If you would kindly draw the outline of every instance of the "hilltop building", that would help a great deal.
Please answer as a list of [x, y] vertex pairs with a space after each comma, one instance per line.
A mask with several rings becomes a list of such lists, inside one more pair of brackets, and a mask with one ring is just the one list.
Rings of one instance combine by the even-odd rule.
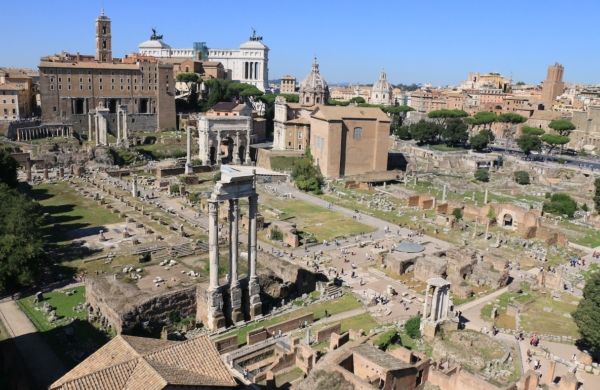
[[[143, 131], [175, 128], [176, 119], [174, 98], [175, 90], [172, 65], [159, 62], [156, 58], [140, 55], [135, 55], [119, 59], [112, 56], [111, 20], [103, 13], [96, 19], [96, 52], [94, 56], [77, 54], [62, 53], [42, 58], [39, 65], [42, 120], [47, 123], [70, 123], [76, 131], [92, 131], [95, 122], [94, 118], [99, 108], [105, 121], [107, 130], [114, 133], [119, 126], [125, 126], [131, 131]], [[122, 124], [118, 121], [127, 122]]]

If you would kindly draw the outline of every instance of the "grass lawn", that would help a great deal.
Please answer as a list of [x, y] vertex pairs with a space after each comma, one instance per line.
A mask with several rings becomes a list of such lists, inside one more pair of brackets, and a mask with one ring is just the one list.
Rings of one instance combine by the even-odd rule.
[[[39, 304], [33, 304], [33, 296], [26, 297], [17, 301], [20, 308], [27, 316], [67, 367], [71, 367], [77, 364], [107, 341], [107, 337], [87, 321], [87, 310], [75, 311], [73, 307], [85, 302], [85, 287], [77, 287], [68, 291], [74, 291], [74, 295], [68, 296], [62, 291], [58, 290], [44, 294], [44, 301]], [[43, 302], [47, 302], [55, 309], [59, 319], [53, 323], [49, 322], [41, 310]]]
[[[554, 300], [549, 293], [540, 296], [526, 306], [521, 315], [520, 325], [524, 330], [539, 333], [565, 336], [580, 337], [578, 329], [574, 321], [570, 316], [566, 318], [565, 314], [571, 314], [577, 307], [576, 298], [568, 294], [562, 294], [560, 301]], [[548, 310], [548, 308], [553, 311], [545, 311], [544, 309]]]
[[238, 338], [238, 344], [245, 344], [246, 340], [246, 336], [249, 331], [262, 327], [267, 327], [295, 317], [307, 314], [313, 312], [315, 320], [324, 317], [326, 309], [329, 315], [332, 315], [348, 311], [361, 307], [361, 303], [351, 294], [347, 294], [334, 300], [316, 303], [312, 305], [302, 307], [296, 310], [262, 321], [252, 323], [225, 334], [221, 337], [226, 337], [237, 334]]
[[49, 237], [50, 241], [56, 243], [63, 243], [73, 238], [74, 231], [81, 229], [88, 229], [114, 223], [121, 221], [117, 214], [112, 213], [92, 200], [88, 198], [83, 197], [67, 184], [63, 182], [55, 184], [43, 184], [33, 187], [31, 194], [43, 207], [43, 213], [49, 213], [48, 224], [45, 228], [45, 232]]
[[282, 156], [273, 156], [270, 160], [271, 165], [271, 169], [275, 171], [288, 171], [292, 170], [293, 165], [296, 161], [300, 159], [300, 157]]
[[562, 230], [567, 236], [570, 241], [575, 243], [581, 245], [588, 247], [593, 248], [600, 246], [600, 230], [588, 227], [577, 225], [568, 221], [561, 221], [559, 225], [563, 228]]
[[337, 237], [348, 236], [364, 233], [368, 233], [376, 230], [370, 226], [363, 224], [341, 214], [300, 200], [283, 200], [270, 198], [262, 204], [262, 209], [269, 208], [274, 209], [279, 212], [280, 219], [295, 223], [299, 231], [313, 235], [318, 242], [325, 240], [331, 240]]
[[341, 332], [346, 332], [351, 329], [356, 330], [364, 330], [368, 334], [369, 331], [379, 326], [379, 325], [372, 317], [369, 313], [364, 313], [359, 315], [341, 320]]

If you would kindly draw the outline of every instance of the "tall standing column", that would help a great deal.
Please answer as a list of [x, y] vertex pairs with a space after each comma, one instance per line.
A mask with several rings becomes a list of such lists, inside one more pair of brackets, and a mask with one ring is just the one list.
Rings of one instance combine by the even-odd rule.
[[218, 200], [208, 200], [209, 218], [209, 287], [207, 291], [208, 310], [207, 317], [207, 327], [212, 330], [218, 329], [226, 325], [223, 314], [223, 303], [222, 294], [219, 287], [218, 282], [219, 250], [218, 243]]
[[234, 324], [243, 320], [243, 316], [241, 308], [242, 300], [242, 294], [239, 285], [238, 273], [239, 235], [239, 220], [240, 216], [239, 211], [239, 200], [237, 198], [229, 201], [230, 232], [230, 290], [231, 312], [231, 319]]
[[442, 202], [446, 202], [447, 196], [447, 184], [444, 184], [443, 189], [442, 198]]
[[116, 121], [117, 123], [117, 138], [116, 142], [118, 146], [119, 145], [121, 144], [121, 122], [120, 124], [121, 117], [121, 113], [120, 109], [118, 110], [117, 111]]
[[218, 237], [218, 201], [212, 200], [208, 200], [209, 218], [209, 289], [214, 290], [218, 288], [218, 260], [219, 256]]
[[95, 117], [95, 144], [97, 147], [100, 143], [99, 126], [99, 117], [97, 114]]
[[249, 282], [249, 293], [250, 303], [249, 312], [251, 319], [262, 314], [262, 305], [260, 299], [260, 287], [258, 283], [258, 278], [256, 272], [257, 250], [257, 203], [258, 195], [254, 194], [249, 197], [249, 227], [248, 232], [249, 236], [248, 240]]
[[[423, 320], [427, 319], [428, 315], [427, 316], [428, 302], [430, 286], [428, 283], [427, 286], [425, 293], [424, 306], [422, 316]], [[423, 321], [422, 322], [423, 324]]]
[[186, 148], [187, 153], [185, 169], [185, 174], [188, 175], [192, 173], [191, 154], [191, 127], [187, 125], [186, 129], [187, 133], [187, 150]]
[[233, 157], [233, 161], [235, 164], [239, 164], [241, 163], [240, 158], [239, 147], [240, 149], [240, 136], [239, 132], [236, 132], [235, 139], [235, 145], [233, 149], [234, 156]]
[[436, 322], [438, 318], [438, 312], [440, 303], [439, 300], [439, 287], [436, 286], [434, 289], [432, 300], [431, 318], [430, 319], [434, 322]]
[[245, 155], [246, 153], [245, 159], [245, 163], [249, 165], [251, 164], [250, 152], [251, 136], [252, 123], [251, 124], [252, 119], [248, 119], [249, 124], [247, 128], [249, 129], [246, 134], [246, 142]]

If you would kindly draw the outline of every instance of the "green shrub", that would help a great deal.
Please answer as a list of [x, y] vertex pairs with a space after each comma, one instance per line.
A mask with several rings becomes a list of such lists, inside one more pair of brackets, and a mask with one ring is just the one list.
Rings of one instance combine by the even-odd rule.
[[408, 336], [414, 339], [417, 339], [421, 337], [420, 328], [420, 316], [416, 316], [411, 318], [405, 323], [405, 330]]
[[577, 209], [577, 205], [576, 201], [571, 198], [568, 194], [560, 193], [556, 193], [551, 195], [550, 200], [543, 203], [543, 212], [548, 213], [559, 215], [566, 215], [570, 218], [572, 218]]
[[454, 208], [452, 212], [452, 214], [455, 218], [458, 221], [462, 219], [463, 217], [463, 213], [461, 208]]
[[271, 230], [270, 235], [270, 239], [273, 240], [278, 241], [282, 241], [283, 239], [283, 234], [281, 230], [276, 226], [274, 226]]
[[488, 182], [490, 178], [489, 171], [486, 169], [479, 168], [481, 169], [477, 169], [474, 174], [474, 178], [478, 181], [483, 182]]
[[399, 340], [399, 336], [398, 332], [394, 329], [388, 331], [383, 333], [376, 339], [375, 344], [378, 348], [385, 351], [389, 346], [398, 342]]
[[530, 184], [530, 177], [528, 172], [524, 171], [518, 171], [514, 172], [514, 178], [515, 182], [521, 185], [526, 185]]

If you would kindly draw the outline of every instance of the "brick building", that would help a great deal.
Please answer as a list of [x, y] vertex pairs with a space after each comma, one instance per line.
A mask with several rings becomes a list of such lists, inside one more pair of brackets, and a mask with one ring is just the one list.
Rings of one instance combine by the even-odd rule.
[[111, 47], [111, 23], [109, 18], [102, 14], [96, 21], [96, 56], [64, 53], [42, 58], [39, 66], [42, 121], [49, 123], [61, 122], [71, 124], [76, 131], [87, 132], [91, 122], [91, 115], [99, 105], [108, 108], [108, 131], [116, 132], [117, 111], [126, 111], [127, 128], [131, 131], [144, 131], [176, 128], [175, 97], [175, 83], [172, 64], [160, 63], [155, 57], [135, 55], [121, 59], [113, 58]]

